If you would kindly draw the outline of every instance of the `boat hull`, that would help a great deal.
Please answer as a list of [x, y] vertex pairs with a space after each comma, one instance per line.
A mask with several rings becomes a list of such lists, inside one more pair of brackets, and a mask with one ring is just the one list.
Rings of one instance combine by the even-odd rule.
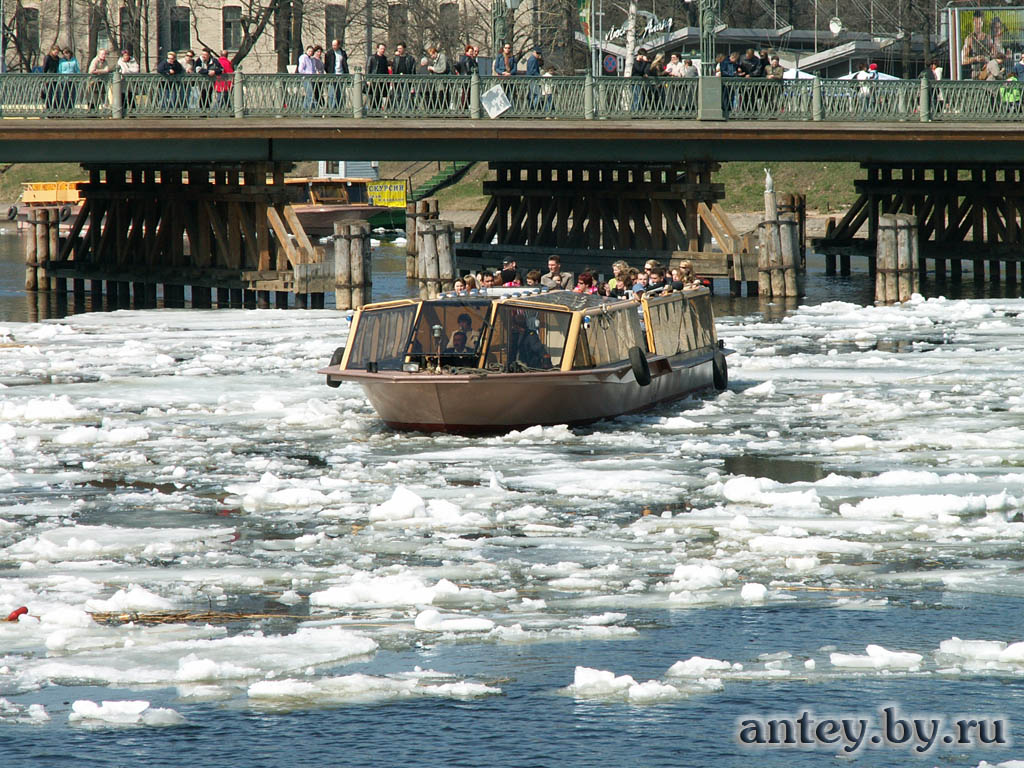
[[299, 204], [293, 207], [307, 235], [322, 237], [332, 235], [334, 231], [334, 223], [338, 221], [370, 220], [371, 218], [388, 211], [387, 207], [358, 204], [328, 204], [306, 205]]
[[500, 433], [536, 425], [581, 425], [646, 409], [714, 387], [713, 352], [709, 350], [669, 358], [650, 357], [651, 381], [646, 387], [639, 385], [629, 364], [597, 369], [547, 372], [448, 374], [349, 371], [333, 367], [322, 370], [333, 381], [352, 381], [361, 384], [369, 400], [383, 421], [394, 429], [465, 434]]

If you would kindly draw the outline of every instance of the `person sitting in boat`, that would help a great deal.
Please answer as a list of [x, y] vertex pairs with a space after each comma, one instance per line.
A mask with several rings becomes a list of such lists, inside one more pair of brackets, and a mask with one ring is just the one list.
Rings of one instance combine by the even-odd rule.
[[588, 270], [580, 273], [575, 287], [573, 290], [577, 293], [592, 294], [596, 293], [596, 285], [592, 274]]
[[563, 272], [561, 269], [560, 259], [558, 255], [554, 254], [548, 258], [548, 269], [550, 270], [541, 277], [541, 285], [555, 289], [570, 290], [573, 284], [573, 276], [571, 272]]
[[510, 334], [508, 356], [510, 371], [525, 369], [548, 369], [552, 368], [551, 358], [539, 337], [536, 331], [528, 328], [525, 314], [521, 312], [514, 312], [511, 316]]
[[536, 269], [529, 271], [526, 275], [526, 286], [531, 287], [539, 287], [541, 279], [541, 272]]
[[465, 281], [461, 278], [455, 280], [453, 286], [453, 290], [457, 293], [463, 293], [466, 289], [466, 285]]
[[481, 286], [483, 289], [492, 288], [501, 283], [496, 284], [495, 280], [495, 276], [492, 272], [484, 271], [481, 275]]
[[668, 284], [665, 278], [665, 269], [659, 266], [651, 268], [648, 279], [647, 291], [661, 291], [667, 288]]
[[521, 287], [521, 283], [516, 268], [504, 268], [501, 272], [501, 285], [504, 287]]
[[472, 317], [467, 313], [461, 313], [457, 319], [458, 327], [449, 337], [448, 345], [450, 348], [456, 346], [455, 340], [457, 335], [462, 334], [464, 338], [464, 343], [469, 346], [469, 351], [474, 351], [479, 345], [480, 331], [472, 329]]

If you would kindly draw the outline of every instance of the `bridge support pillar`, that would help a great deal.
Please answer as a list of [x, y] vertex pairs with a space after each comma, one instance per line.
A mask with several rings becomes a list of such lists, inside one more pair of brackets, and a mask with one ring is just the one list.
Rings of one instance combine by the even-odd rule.
[[705, 121], [722, 121], [726, 119], [723, 109], [723, 91], [721, 78], [712, 76], [700, 76], [698, 87], [698, 120]]
[[756, 255], [750, 251], [749, 238], [741, 237], [717, 203], [724, 195], [724, 186], [711, 180], [717, 164], [705, 160], [668, 164], [612, 163], [491, 163], [496, 180], [484, 183], [484, 192], [491, 198], [471, 232], [457, 246], [459, 269], [499, 266], [503, 256], [514, 256], [520, 269], [546, 268], [548, 255], [558, 254], [565, 269], [576, 272], [588, 269], [610, 277], [611, 262], [621, 259], [641, 268], [646, 259], [655, 259], [672, 267], [689, 260], [698, 275], [731, 279], [757, 285]]
[[[93, 280], [94, 293], [99, 281], [105, 281], [109, 306], [123, 306], [129, 302], [128, 285], [135, 283], [135, 305], [156, 306], [156, 284], [163, 284], [165, 306], [184, 306], [189, 285], [194, 307], [212, 307], [212, 289], [217, 288], [217, 305], [258, 306], [257, 294], [269, 305], [269, 291], [320, 294], [333, 287], [333, 264], [310, 240], [292, 203], [298, 203], [306, 188], [285, 183], [283, 163], [251, 162], [230, 164], [86, 165], [91, 181], [79, 188], [84, 200], [58, 258], [52, 249], [56, 229], [49, 233], [49, 217], [37, 220], [32, 257], [26, 249], [26, 263], [33, 263], [38, 288], [50, 287], [50, 279]], [[50, 255], [40, 260], [39, 252]]]
[[1020, 272], [1016, 264], [1024, 258], [1024, 165], [961, 162], [939, 166], [928, 164], [863, 164], [867, 178], [856, 182], [859, 198], [839, 223], [829, 228], [824, 238], [816, 241], [817, 247], [830, 259], [839, 258], [841, 272], [848, 274], [851, 255], [873, 255], [877, 246], [880, 216], [891, 214], [909, 214], [916, 217], [920, 273], [927, 274], [927, 260], [932, 260], [934, 280], [961, 283], [966, 265], [973, 281], [1018, 285]]

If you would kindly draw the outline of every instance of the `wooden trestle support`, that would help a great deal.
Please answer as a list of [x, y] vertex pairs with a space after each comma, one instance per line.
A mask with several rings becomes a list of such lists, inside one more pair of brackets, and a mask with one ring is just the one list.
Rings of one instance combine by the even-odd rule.
[[[515, 257], [519, 268], [545, 268], [548, 255], [558, 254], [563, 267], [577, 273], [587, 268], [610, 274], [611, 261], [621, 258], [638, 267], [650, 257], [674, 267], [684, 260], [691, 260], [697, 275], [729, 278], [735, 295], [745, 281], [750, 295], [757, 293], [757, 255], [751, 247], [749, 236], [741, 237], [717, 202], [724, 197], [724, 184], [712, 182], [712, 173], [720, 168], [716, 162], [693, 161], [667, 164], [605, 163], [490, 163], [496, 180], [483, 183], [483, 192], [491, 198], [478, 220], [457, 247], [459, 269], [495, 266], [504, 257]], [[717, 244], [717, 251], [712, 249], [712, 236]]]
[[1024, 258], [1024, 167], [995, 163], [983, 164], [951, 163], [945, 165], [913, 164], [890, 165], [862, 164], [868, 178], [854, 183], [860, 196], [840, 221], [829, 220], [825, 237], [813, 241], [816, 248], [826, 255], [826, 274], [835, 274], [837, 256], [841, 275], [850, 275], [850, 255], [867, 255], [871, 274], [875, 271], [880, 216], [887, 214], [912, 214], [919, 223], [917, 230], [920, 278], [925, 279], [930, 259], [936, 280], [962, 281], [965, 261], [970, 267], [974, 282], [984, 282], [987, 262], [989, 281], [1015, 284], [1020, 280], [1019, 264]]
[[325, 292], [335, 290], [334, 259], [326, 260], [323, 248], [312, 245], [287, 197], [283, 176], [290, 164], [257, 162], [240, 164], [138, 165], [85, 165], [91, 179], [81, 189], [84, 202], [64, 242], [59, 260], [49, 262], [49, 273], [57, 279], [56, 291], [67, 291], [67, 280], [72, 280], [75, 298], [84, 293], [84, 281], [89, 279], [94, 307], [106, 293], [108, 306], [157, 306], [157, 286], [162, 284], [164, 307], [185, 306], [185, 286], [191, 286], [191, 305], [196, 308], [219, 306], [270, 306], [271, 290], [277, 307], [288, 307], [288, 293], [295, 293], [297, 306], [323, 307]]

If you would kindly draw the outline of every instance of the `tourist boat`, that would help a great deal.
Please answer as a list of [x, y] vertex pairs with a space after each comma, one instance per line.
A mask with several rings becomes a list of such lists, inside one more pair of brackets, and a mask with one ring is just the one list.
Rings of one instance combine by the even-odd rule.
[[[319, 237], [333, 235], [335, 221], [369, 220], [372, 226], [393, 226], [392, 210], [389, 206], [371, 204], [368, 186], [374, 180], [368, 179], [325, 177], [301, 177], [284, 179], [288, 200], [292, 205], [307, 235]], [[404, 205], [401, 214], [404, 219]]]
[[[348, 381], [359, 383], [382, 420], [393, 429], [466, 434], [504, 432], [536, 425], [581, 425], [642, 410], [704, 390], [727, 387], [726, 350], [717, 339], [709, 290], [698, 289], [646, 295], [639, 302], [564, 291], [452, 294], [429, 300], [398, 300], [368, 305], [354, 314], [347, 346], [337, 348], [328, 366], [320, 371], [330, 387]], [[456, 336], [460, 330], [466, 335], [466, 348]]]

